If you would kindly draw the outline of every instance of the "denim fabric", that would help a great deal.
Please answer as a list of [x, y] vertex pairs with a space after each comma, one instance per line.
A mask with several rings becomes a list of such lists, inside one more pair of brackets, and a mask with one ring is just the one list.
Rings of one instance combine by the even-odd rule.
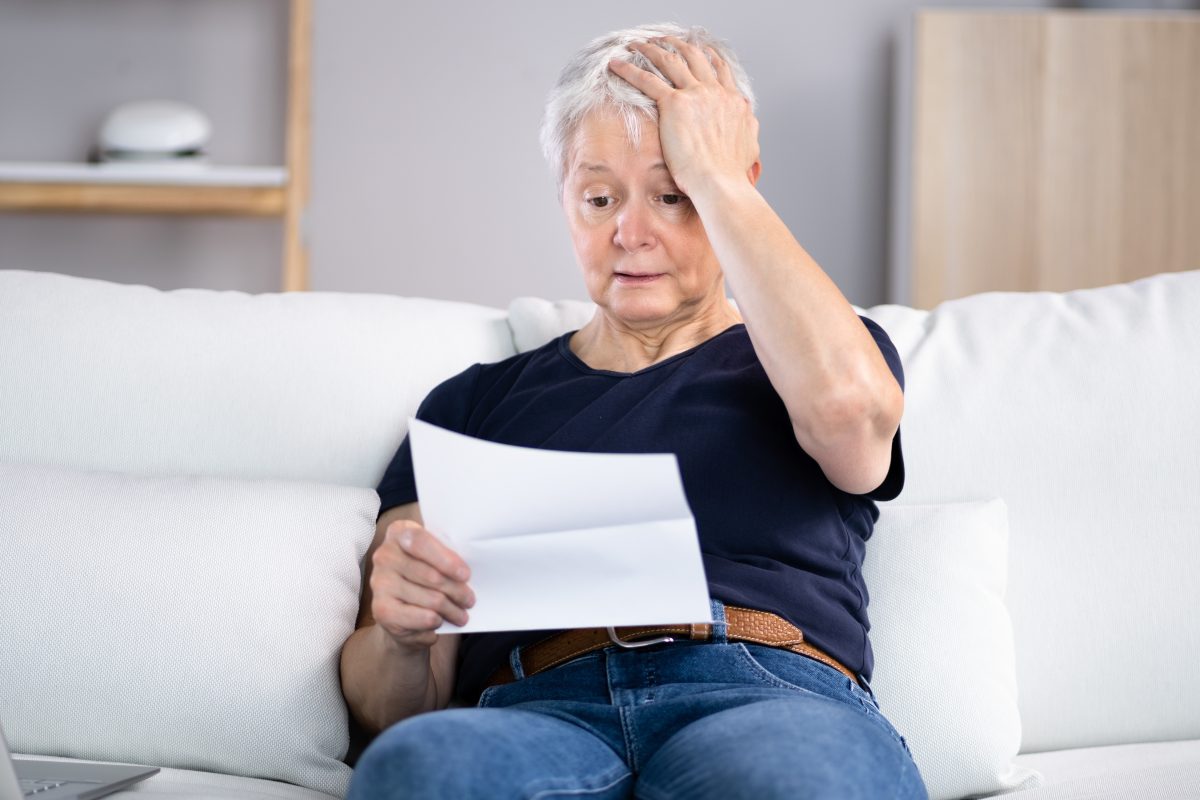
[[609, 647], [539, 674], [484, 690], [476, 708], [459, 708], [418, 715], [391, 726], [374, 741], [358, 762], [347, 800], [386, 798], [619, 798], [725, 800], [740, 798], [823, 798], [877, 800], [928, 797], [905, 742], [880, 711], [872, 695], [829, 666], [788, 651], [750, 644], [724, 642], [719, 636], [710, 642], [680, 641], [637, 650]]

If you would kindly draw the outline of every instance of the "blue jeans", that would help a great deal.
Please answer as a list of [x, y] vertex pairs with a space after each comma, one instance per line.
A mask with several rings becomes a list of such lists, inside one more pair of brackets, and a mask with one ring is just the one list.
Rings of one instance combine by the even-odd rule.
[[499, 798], [625, 798], [706, 800], [831, 798], [872, 800], [926, 798], [926, 790], [904, 740], [882, 715], [871, 693], [823, 663], [780, 649], [725, 641], [721, 604], [715, 602], [714, 640], [707, 642], [683, 641], [636, 650], [608, 647], [544, 672], [484, 690], [476, 708], [457, 708], [413, 716], [387, 729], [366, 750], [357, 764], [347, 800]]

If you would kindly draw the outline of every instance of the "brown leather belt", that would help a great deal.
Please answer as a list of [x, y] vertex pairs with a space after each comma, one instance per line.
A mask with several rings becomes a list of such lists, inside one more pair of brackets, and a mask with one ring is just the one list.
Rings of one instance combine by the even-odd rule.
[[[773, 613], [726, 605], [726, 635], [729, 640], [747, 642], [784, 649], [812, 658], [834, 668], [858, 684], [855, 673], [826, 653], [805, 641], [801, 630]], [[575, 658], [614, 644], [605, 627], [567, 630], [522, 648], [519, 655], [524, 676], [530, 676], [565, 663]], [[702, 641], [712, 639], [712, 625], [706, 623], [653, 626], [619, 627], [614, 630], [621, 642], [633, 642], [643, 637], [671, 635]], [[485, 687], [514, 681], [515, 677], [510, 664], [504, 664], [488, 678]]]

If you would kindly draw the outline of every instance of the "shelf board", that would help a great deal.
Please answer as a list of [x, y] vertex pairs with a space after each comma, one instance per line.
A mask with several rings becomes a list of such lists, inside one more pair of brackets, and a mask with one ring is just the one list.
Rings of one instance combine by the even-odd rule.
[[287, 170], [281, 167], [223, 167], [203, 165], [104, 165], [73, 163], [0, 163], [0, 211], [163, 214], [199, 214], [277, 216], [286, 212]]
[[194, 214], [278, 216], [285, 211], [285, 189], [281, 187], [132, 185], [0, 182], [0, 211], [159, 214]]
[[284, 187], [288, 181], [287, 168], [280, 166], [251, 166], [217, 165], [202, 163], [111, 163], [97, 164], [77, 162], [0, 162], [0, 183], [12, 182], [33, 184], [40, 183], [139, 185], [250, 187]]

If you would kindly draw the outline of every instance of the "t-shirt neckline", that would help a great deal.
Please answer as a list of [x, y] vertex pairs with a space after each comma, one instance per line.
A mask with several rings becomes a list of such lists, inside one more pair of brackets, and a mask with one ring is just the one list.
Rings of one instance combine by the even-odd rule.
[[592, 368], [584, 362], [571, 350], [569, 343], [572, 336], [579, 330], [571, 330], [559, 337], [558, 342], [558, 352], [565, 360], [581, 372], [591, 375], [597, 375], [620, 378], [630, 378], [642, 375], [686, 358], [690, 356], [713, 341], [738, 328], [744, 327], [744, 323], [738, 322], [688, 349], [655, 363], [634, 372], [624, 372]]

